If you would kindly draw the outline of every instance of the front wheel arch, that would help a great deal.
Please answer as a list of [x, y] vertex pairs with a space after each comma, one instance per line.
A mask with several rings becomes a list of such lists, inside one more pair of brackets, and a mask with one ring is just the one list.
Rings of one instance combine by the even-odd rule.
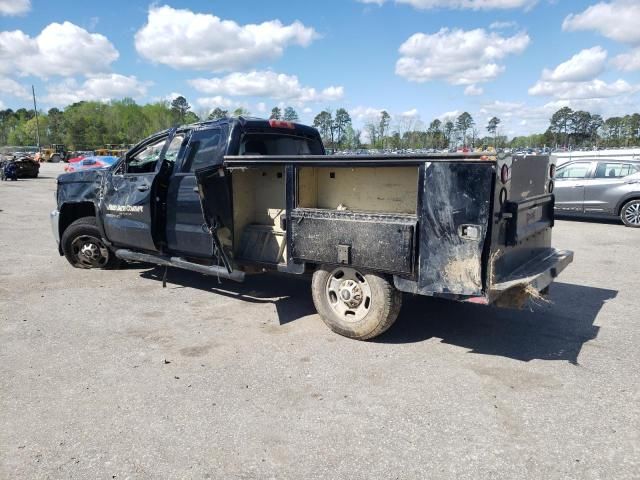
[[[624, 203], [620, 208], [619, 217], [625, 226], [633, 228], [640, 228], [640, 221], [638, 217], [640, 210], [640, 198], [632, 198]], [[635, 211], [631, 210], [630, 212], [627, 212], [627, 208], [632, 205], [634, 205]], [[631, 214], [629, 219], [629, 213]]]
[[72, 223], [79, 219], [89, 217], [96, 217], [96, 209], [94, 203], [86, 201], [87, 202], [81, 202], [65, 203], [59, 207], [60, 214], [58, 226], [59, 230], [59, 238], [62, 238], [65, 231]]

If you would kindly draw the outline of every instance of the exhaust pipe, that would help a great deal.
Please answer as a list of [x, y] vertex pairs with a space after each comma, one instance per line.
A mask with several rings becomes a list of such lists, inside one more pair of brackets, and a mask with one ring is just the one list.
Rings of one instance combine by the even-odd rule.
[[211, 266], [203, 265], [192, 262], [180, 257], [171, 257], [159, 255], [140, 253], [124, 249], [120, 249], [115, 252], [117, 258], [127, 261], [135, 261], [154, 264], [161, 266], [169, 266], [187, 270], [193, 271], [207, 275], [223, 278], [242, 283], [245, 278], [245, 272], [234, 270], [230, 273], [223, 266]]

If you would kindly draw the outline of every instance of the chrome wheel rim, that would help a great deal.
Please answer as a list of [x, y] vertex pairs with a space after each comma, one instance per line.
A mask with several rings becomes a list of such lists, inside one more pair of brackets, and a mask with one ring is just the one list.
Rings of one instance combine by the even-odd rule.
[[624, 215], [625, 220], [629, 223], [633, 225], [640, 225], [640, 203], [633, 203], [625, 208]]
[[100, 239], [96, 237], [88, 235], [83, 235], [74, 239], [71, 245], [73, 254], [78, 263], [85, 267], [94, 268], [99, 268], [103, 267], [108, 263], [110, 254], [108, 249]]
[[344, 267], [335, 269], [329, 276], [325, 290], [327, 300], [331, 308], [341, 319], [347, 322], [356, 322], [362, 320], [368, 313], [371, 307], [371, 288], [364, 275], [353, 268]]

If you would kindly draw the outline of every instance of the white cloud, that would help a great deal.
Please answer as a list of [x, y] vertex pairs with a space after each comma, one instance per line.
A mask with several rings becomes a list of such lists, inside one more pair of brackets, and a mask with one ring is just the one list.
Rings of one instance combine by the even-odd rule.
[[510, 37], [504, 37], [497, 33], [479, 29], [468, 31], [444, 28], [433, 34], [416, 33], [400, 46], [401, 57], [396, 64], [396, 74], [414, 82], [423, 82], [440, 79], [455, 85], [469, 85], [492, 80], [504, 71], [505, 67], [497, 62], [509, 55], [522, 53], [529, 46], [530, 38], [523, 31]]
[[29, 90], [25, 86], [10, 78], [0, 76], [0, 93], [20, 98], [27, 99], [31, 97]]
[[52, 23], [47, 26], [35, 37], [31, 37], [20, 30], [0, 32], [0, 72], [9, 72], [21, 75], [33, 75], [41, 77], [60, 76], [69, 76], [77, 74], [87, 74], [103, 72], [108, 70], [111, 63], [118, 59], [119, 53], [107, 38], [100, 34], [92, 33], [70, 22]]
[[455, 111], [451, 111], [445, 112], [441, 114], [436, 118], [440, 119], [443, 122], [451, 121], [455, 121], [455, 120], [462, 112], [458, 110], [453, 110]]
[[529, 89], [529, 94], [535, 96], [548, 96], [560, 99], [589, 99], [608, 98], [637, 92], [640, 87], [629, 84], [627, 81], [620, 79], [612, 83], [608, 83], [599, 79], [595, 79], [587, 82], [551, 82], [542, 80], [537, 82], [534, 86]]
[[265, 113], [267, 109], [267, 107], [265, 103], [263, 102], [259, 102], [256, 106], [256, 110], [260, 113]]
[[[499, 9], [531, 8], [538, 0], [394, 0], [400, 4], [407, 4], [419, 9], [434, 9], [438, 8], [459, 9], [484, 10]], [[382, 5], [388, 0], [356, 0], [361, 3]]]
[[483, 94], [484, 92], [483, 88], [477, 86], [473, 84], [467, 86], [464, 91], [464, 95], [469, 96], [478, 96]]
[[247, 73], [235, 72], [222, 77], [206, 79], [202, 77], [188, 81], [196, 89], [204, 93], [215, 95], [267, 97], [272, 99], [292, 101], [298, 104], [309, 102], [335, 101], [344, 97], [344, 88], [340, 86], [331, 86], [319, 91], [314, 88], [301, 85], [296, 75], [279, 74], [271, 71], [252, 71]]
[[26, 13], [31, 10], [31, 4], [30, 0], [0, 0], [0, 15], [6, 16], [21, 15]]
[[613, 58], [612, 62], [614, 66], [620, 70], [625, 71], [631, 71], [640, 70], [640, 47], [632, 50], [627, 53], [621, 54]]
[[591, 6], [581, 13], [568, 15], [563, 22], [562, 28], [566, 31], [593, 30], [610, 39], [628, 44], [640, 44], [640, 2], [636, 0], [614, 0], [610, 2], [601, 2]]
[[314, 29], [305, 26], [298, 21], [286, 26], [278, 20], [267, 21], [260, 24], [240, 25], [230, 20], [223, 20], [213, 15], [196, 13], [186, 9], [176, 9], [166, 6], [153, 6], [149, 9], [147, 22], [135, 35], [135, 46], [139, 54], [155, 63], [161, 63], [177, 69], [184, 68], [200, 70], [221, 71], [239, 69], [280, 57], [286, 47], [293, 45], [306, 47], [318, 36]]
[[543, 80], [555, 82], [574, 82], [591, 80], [604, 71], [607, 55], [607, 51], [597, 45], [596, 47], [585, 49], [576, 54], [566, 61], [560, 64], [553, 70], [544, 70], [542, 76]]
[[375, 121], [379, 120], [381, 114], [384, 109], [370, 107], [358, 106], [349, 110], [350, 116], [355, 120], [359, 122], [366, 122]]
[[80, 101], [87, 100], [108, 101], [112, 99], [120, 99], [124, 97], [140, 98], [146, 94], [148, 83], [139, 81], [135, 76], [127, 76], [111, 73], [113, 74], [98, 74], [89, 76], [81, 85], [75, 79], [71, 78], [66, 79], [60, 83], [48, 86], [46, 95], [43, 100], [48, 104], [64, 106]]
[[202, 97], [196, 99], [196, 103], [200, 108], [205, 108], [209, 111], [218, 108], [227, 109], [235, 105], [235, 102], [227, 98], [220, 96], [215, 96], [213, 97]]
[[518, 23], [514, 21], [497, 21], [490, 24], [489, 28], [493, 30], [500, 30], [507, 29], [516, 28], [518, 27]]
[[401, 117], [410, 118], [415, 118], [419, 117], [419, 113], [417, 109], [415, 108], [412, 109], [404, 112], [403, 111], [400, 115]]

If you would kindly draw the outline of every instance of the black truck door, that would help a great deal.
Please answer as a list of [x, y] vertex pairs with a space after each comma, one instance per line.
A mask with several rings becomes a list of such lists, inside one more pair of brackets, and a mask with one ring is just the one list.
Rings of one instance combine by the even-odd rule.
[[195, 172], [200, 169], [222, 163], [225, 144], [222, 131], [219, 127], [209, 128], [193, 131], [187, 145], [183, 159], [171, 179], [167, 197], [167, 211], [166, 234], [169, 251], [199, 257], [211, 257], [213, 250], [213, 242], [203, 217]]
[[116, 245], [150, 251], [157, 251], [159, 239], [153, 227], [162, 213], [163, 201], [161, 191], [166, 184], [171, 171], [170, 161], [174, 161], [184, 136], [176, 136], [173, 130], [170, 134], [153, 139], [128, 155], [106, 180], [102, 188], [101, 211], [105, 233], [108, 240]]
[[197, 179], [202, 217], [211, 236], [213, 244], [213, 253], [230, 273], [232, 269], [230, 258], [233, 247], [232, 241], [234, 229], [233, 222], [233, 207], [230, 177], [221, 164], [196, 170], [195, 174]]

